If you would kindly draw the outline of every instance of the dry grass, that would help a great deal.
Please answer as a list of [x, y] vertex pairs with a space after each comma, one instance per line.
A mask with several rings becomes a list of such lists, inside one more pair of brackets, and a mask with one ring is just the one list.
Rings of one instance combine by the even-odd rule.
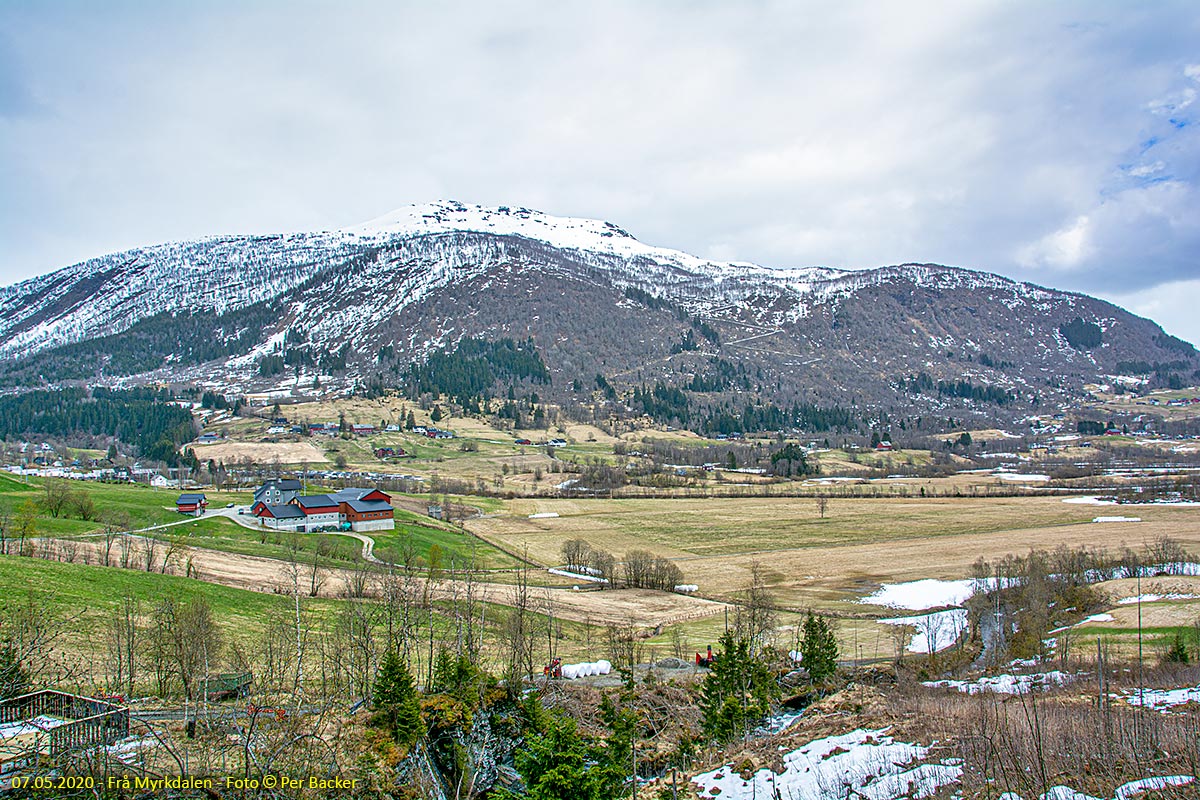
[[276, 443], [254, 442], [225, 442], [211, 445], [198, 445], [194, 446], [197, 457], [203, 461], [214, 460], [221, 461], [227, 464], [234, 464], [245, 459], [265, 464], [271, 463], [277, 459], [281, 464], [288, 465], [308, 464], [318, 466], [327, 464], [324, 452], [311, 442], [290, 442]]
[[[840, 608], [843, 613], [869, 613], [871, 609], [848, 605], [881, 583], [930, 578], [953, 579], [967, 577], [976, 558], [995, 559], [1034, 548], [1139, 546], [1167, 534], [1190, 550], [1200, 549], [1200, 511], [1191, 508], [1147, 507], [1136, 510], [1142, 523], [1093, 523], [1096, 507], [1066, 504], [1053, 497], [868, 499], [832, 499], [825, 520], [819, 517], [814, 499], [770, 498], [670, 500], [580, 500], [526, 499], [507, 502], [505, 512], [467, 522], [471, 531], [516, 552], [527, 548], [530, 558], [545, 564], [559, 564], [562, 540], [582, 537], [594, 546], [619, 555], [640, 548], [677, 561], [689, 582], [698, 583], [704, 596], [727, 598], [748, 584], [750, 565], [761, 562], [781, 604], [794, 608]], [[535, 512], [556, 512], [557, 518], [527, 519]]]

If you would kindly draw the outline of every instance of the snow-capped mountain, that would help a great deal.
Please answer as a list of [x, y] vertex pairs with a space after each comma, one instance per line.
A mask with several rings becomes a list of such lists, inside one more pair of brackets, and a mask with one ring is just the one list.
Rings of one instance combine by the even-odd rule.
[[[0, 357], [9, 386], [66, 380], [117, 381], [135, 377], [197, 381], [236, 388], [300, 386], [322, 374], [325, 387], [399, 379], [407, 365], [465, 337], [532, 339], [554, 376], [553, 391], [569, 402], [567, 387], [603, 374], [621, 386], [689, 386], [700, 395], [718, 384], [727, 402], [738, 392], [779, 402], [856, 402], [880, 406], [912, 397], [907, 379], [958, 380], [1002, 389], [1016, 404], [1027, 405], [1115, 374], [1147, 367], [1186, 376], [1198, 366], [1193, 348], [1166, 335], [1155, 325], [1095, 298], [1047, 289], [982, 272], [934, 265], [902, 265], [858, 272], [823, 268], [778, 269], [746, 263], [717, 262], [642, 243], [612, 222], [556, 217], [518, 207], [488, 208], [449, 201], [406, 207], [358, 226], [328, 232], [215, 238], [143, 248], [97, 258], [0, 290]], [[1071, 342], [1071, 330], [1087, 330], [1095, 343]]]

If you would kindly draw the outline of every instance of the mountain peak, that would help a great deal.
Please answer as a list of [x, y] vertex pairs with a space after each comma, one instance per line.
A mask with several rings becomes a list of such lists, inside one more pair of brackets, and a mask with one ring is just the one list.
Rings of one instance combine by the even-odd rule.
[[638, 242], [633, 236], [612, 223], [594, 219], [553, 216], [537, 210], [516, 206], [487, 206], [463, 203], [455, 200], [442, 200], [426, 203], [406, 205], [367, 222], [341, 230], [362, 237], [424, 234], [456, 231], [492, 233], [499, 235], [520, 235], [564, 246], [592, 246], [597, 239], [615, 239]]
[[520, 206], [485, 206], [449, 200], [407, 205], [375, 219], [338, 231], [364, 241], [384, 241], [395, 238], [445, 233], [467, 232], [520, 237], [543, 242], [557, 248], [573, 250], [583, 250], [612, 255], [627, 259], [644, 258], [671, 263], [689, 270], [706, 271], [711, 268], [758, 267], [745, 262], [724, 262], [701, 258], [681, 251], [645, 244], [614, 223], [598, 219], [555, 216]]

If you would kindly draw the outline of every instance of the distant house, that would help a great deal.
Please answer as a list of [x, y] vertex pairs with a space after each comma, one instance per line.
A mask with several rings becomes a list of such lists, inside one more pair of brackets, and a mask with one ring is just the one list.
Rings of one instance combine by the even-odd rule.
[[217, 434], [213, 433], [203, 433], [196, 439], [196, 443], [202, 445], [213, 444], [221, 441], [221, 437]]
[[391, 458], [402, 457], [406, 455], [406, 451], [402, 448], [391, 447], [390, 446], [377, 448], [374, 451], [375, 456], [381, 460]]
[[894, 447], [891, 442], [886, 440], [880, 442], [873, 448], [877, 451], [893, 451]]
[[204, 493], [183, 493], [178, 497], [176, 505], [179, 513], [201, 516], [208, 504]]
[[353, 424], [352, 429], [353, 433], [360, 436], [373, 435], [375, 432], [375, 426], [366, 424]]
[[254, 491], [254, 504], [261, 502], [265, 504], [285, 504], [290, 502], [298, 495], [302, 488], [301, 482], [296, 479], [271, 479]]

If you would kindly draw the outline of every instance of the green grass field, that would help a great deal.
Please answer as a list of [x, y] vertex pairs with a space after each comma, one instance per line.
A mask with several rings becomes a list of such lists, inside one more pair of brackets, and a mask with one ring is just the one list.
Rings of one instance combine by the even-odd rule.
[[[60, 482], [74, 495], [88, 497], [94, 504], [96, 520], [84, 520], [79, 518], [71, 503], [67, 503], [57, 518], [47, 512], [45, 505], [47, 481], [33, 477], [26, 482], [3, 474], [0, 478], [0, 515], [8, 518], [8, 527], [14, 529], [18, 519], [29, 510], [34, 514], [35, 531], [26, 535], [41, 536], [65, 536], [83, 534], [103, 530], [106, 520], [131, 530], [178, 521], [182, 519], [174, 507], [179, 491], [172, 489], [158, 489], [139, 484], [109, 484], [75, 481]], [[211, 507], [221, 507], [229, 503], [249, 503], [250, 494], [205, 491]]]
[[[125, 597], [136, 598], [148, 613], [159, 598], [169, 595], [185, 600], [204, 597], [228, 637], [241, 640], [255, 637], [274, 614], [288, 614], [292, 607], [292, 598], [237, 589], [176, 576], [125, 569], [62, 563], [9, 555], [0, 555], [0, 611], [8, 610], [32, 597], [67, 628], [65, 650], [86, 653], [103, 645], [102, 626]], [[307, 609], [323, 615], [335, 610], [339, 601], [304, 598]]]

